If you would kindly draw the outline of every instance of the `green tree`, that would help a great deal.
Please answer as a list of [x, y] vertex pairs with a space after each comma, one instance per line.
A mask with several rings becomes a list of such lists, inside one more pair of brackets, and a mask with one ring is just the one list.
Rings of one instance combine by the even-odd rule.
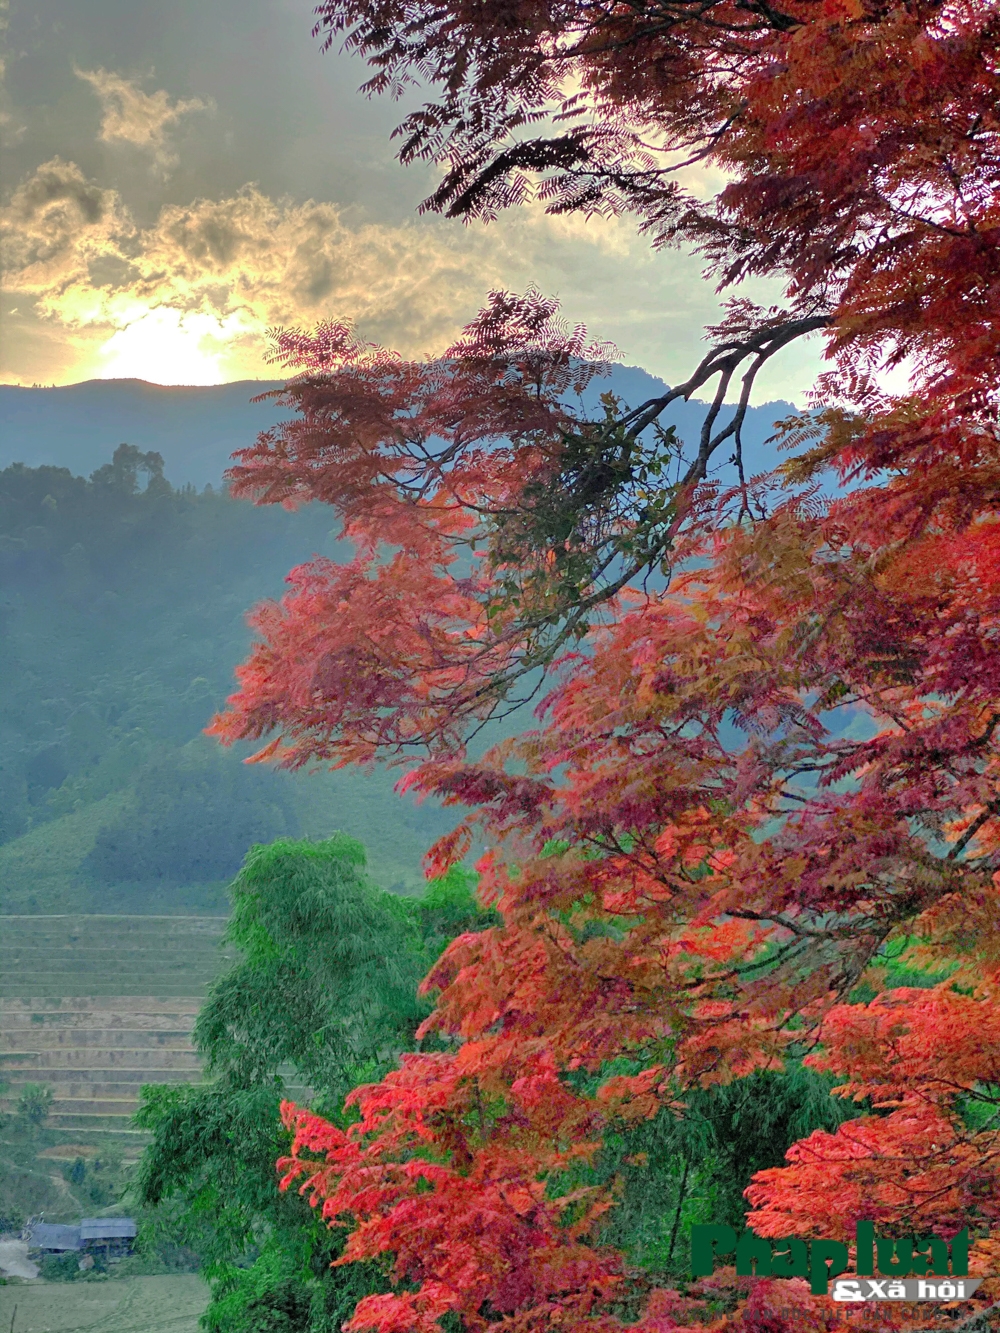
[[420, 900], [400, 899], [378, 888], [367, 878], [365, 849], [355, 839], [339, 835], [320, 844], [284, 840], [252, 849], [232, 888], [233, 909], [226, 939], [239, 948], [240, 958], [213, 986], [195, 1027], [195, 1043], [205, 1062], [207, 1078], [202, 1084], [147, 1086], [135, 1122], [154, 1136], [138, 1168], [134, 1189], [139, 1202], [152, 1211], [145, 1243], [168, 1237], [197, 1249], [213, 1288], [205, 1326], [220, 1333], [261, 1333], [287, 1329], [334, 1333], [366, 1292], [386, 1289], [381, 1271], [370, 1264], [330, 1270], [344, 1243], [297, 1194], [278, 1193], [274, 1162], [289, 1146], [278, 1112], [283, 1096], [302, 1098], [344, 1122], [343, 1096], [359, 1081], [378, 1078], [408, 1046], [430, 1005], [416, 995], [417, 984], [448, 939], [462, 929], [481, 929], [493, 919], [478, 909], [471, 891], [474, 877], [455, 869]]
[[48, 1118], [54, 1097], [53, 1090], [48, 1084], [25, 1083], [16, 1101], [16, 1114], [21, 1120], [35, 1129], [40, 1129]]
[[637, 1268], [651, 1274], [683, 1279], [690, 1274], [690, 1226], [708, 1222], [728, 1224], [740, 1232], [745, 1228], [749, 1207], [742, 1193], [757, 1170], [782, 1164], [789, 1146], [815, 1129], [835, 1130], [843, 1121], [859, 1114], [859, 1108], [829, 1093], [834, 1080], [805, 1067], [799, 1060], [790, 1059], [782, 1071], [760, 1071], [727, 1084], [688, 1091], [683, 1115], [674, 1108], [661, 1108], [652, 1118], [617, 1128], [607, 1135], [591, 1179], [618, 1179], [620, 1201], [605, 1229], [605, 1239], [620, 1248]]

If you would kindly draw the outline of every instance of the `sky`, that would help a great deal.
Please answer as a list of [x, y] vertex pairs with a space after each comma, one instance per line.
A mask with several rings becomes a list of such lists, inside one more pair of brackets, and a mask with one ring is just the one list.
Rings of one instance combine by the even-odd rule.
[[[347, 318], [367, 337], [413, 357], [440, 353], [496, 286], [522, 291], [531, 284], [561, 300], [564, 314], [617, 345], [624, 360], [675, 382], [688, 376], [702, 353], [703, 326], [719, 317], [719, 300], [695, 256], [676, 251], [654, 253], [628, 220], [553, 218], [531, 205], [486, 226], [417, 215], [418, 205], [437, 183], [434, 166], [401, 167], [389, 137], [406, 107], [358, 93], [367, 67], [349, 53], [320, 51], [308, 0], [14, 0], [0, 2], [5, 23], [0, 101], [0, 222], [3, 245], [0, 381], [10, 384], [67, 384], [95, 378], [139, 378], [162, 384], [209, 384], [275, 376], [265, 360], [268, 328]], [[802, 401], [820, 366], [820, 344], [794, 346], [762, 376], [755, 398]], [[747, 291], [762, 302], [780, 299], [777, 288]], [[708, 176], [693, 183], [708, 192], [721, 183]]]

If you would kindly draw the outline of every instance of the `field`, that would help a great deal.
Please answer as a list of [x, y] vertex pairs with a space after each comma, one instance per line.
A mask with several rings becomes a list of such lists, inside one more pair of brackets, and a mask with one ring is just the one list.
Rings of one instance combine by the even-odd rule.
[[36, 1282], [0, 1287], [0, 1325], [6, 1333], [120, 1333], [197, 1333], [198, 1319], [208, 1300], [208, 1286], [195, 1274], [163, 1277], [133, 1277], [117, 1281], [98, 1281], [73, 1284]]
[[207, 986], [227, 960], [219, 947], [225, 921], [218, 918], [88, 916], [0, 917], [0, 1071], [7, 1086], [6, 1110], [25, 1083], [47, 1083], [55, 1094], [47, 1127], [80, 1141], [133, 1137], [128, 1121], [137, 1106], [142, 1083], [197, 1080], [199, 1069], [189, 1035]]
[[[199, 1080], [201, 1067], [191, 1044], [191, 1029], [209, 984], [228, 961], [220, 944], [225, 925], [223, 918], [61, 915], [57, 916], [0, 917], [0, 1078], [5, 1086], [0, 1109], [11, 1112], [25, 1084], [46, 1084], [54, 1093], [49, 1117], [32, 1142], [12, 1123], [0, 1141], [0, 1212], [14, 1221], [43, 1211], [49, 1221], [71, 1221], [113, 1203], [115, 1182], [140, 1152], [146, 1136], [130, 1126], [143, 1084]], [[86, 1164], [87, 1188], [71, 1185], [65, 1169], [80, 1159]]]

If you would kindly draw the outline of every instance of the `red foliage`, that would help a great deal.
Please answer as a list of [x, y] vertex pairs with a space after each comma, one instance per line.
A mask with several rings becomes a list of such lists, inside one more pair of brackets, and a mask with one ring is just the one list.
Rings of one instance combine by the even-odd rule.
[[[967, 995], [955, 991], [949, 981], [931, 990], [895, 989], [877, 997], [871, 1004], [836, 1006], [823, 1024], [823, 1050], [809, 1061], [842, 1077], [841, 1096], [870, 1100], [884, 1114], [846, 1123], [834, 1135], [818, 1131], [790, 1149], [788, 1166], [760, 1172], [747, 1195], [762, 1206], [749, 1219], [759, 1234], [778, 1235], [814, 1230], [821, 1221], [828, 1235], [848, 1238], [860, 1217], [899, 1226], [911, 1234], [955, 1234], [974, 1216], [986, 1230], [1000, 1222], [1000, 1136], [993, 1120], [1000, 1081], [1000, 1011], [997, 1006], [998, 976], [994, 973]], [[981, 1272], [988, 1272], [992, 1247], [983, 1246]]]
[[359, 341], [343, 325], [326, 325], [310, 335], [292, 331], [278, 335], [275, 357], [305, 366], [306, 373], [275, 397], [301, 413], [239, 454], [232, 476], [234, 492], [268, 503], [326, 502], [342, 514], [344, 535], [355, 543], [358, 557], [348, 566], [318, 560], [291, 572], [289, 595], [258, 610], [251, 621], [261, 640], [240, 672], [242, 707], [216, 724], [221, 737], [260, 736], [279, 725], [287, 737], [281, 758], [292, 767], [316, 757], [343, 762], [368, 760], [384, 751], [429, 743], [454, 749], [468, 720], [493, 706], [483, 689], [520, 647], [508, 631], [509, 611], [490, 603], [491, 582], [503, 560], [485, 560], [476, 549], [486, 543], [482, 519], [511, 508], [533, 474], [546, 475], [562, 436], [575, 421], [561, 399], [580, 391], [607, 366], [596, 359], [613, 349], [586, 341], [585, 330], [566, 328], [557, 317], [557, 304], [531, 292], [523, 298], [495, 291], [489, 305], [438, 362], [407, 363]]
[[[615, 1322], [596, 1313], [621, 1286], [620, 1260], [612, 1253], [600, 1253], [585, 1241], [605, 1203], [584, 1189], [556, 1201], [548, 1198], [533, 1147], [560, 1127], [558, 1082], [550, 1069], [514, 1081], [503, 1117], [509, 1132], [483, 1150], [487, 1122], [498, 1119], [489, 1088], [470, 1077], [462, 1056], [404, 1056], [400, 1069], [375, 1088], [362, 1088], [352, 1095], [362, 1118], [343, 1133], [310, 1113], [285, 1104], [286, 1125], [295, 1131], [291, 1157], [282, 1163], [284, 1188], [296, 1181], [331, 1220], [346, 1212], [356, 1220], [340, 1264], [393, 1252], [395, 1277], [417, 1281], [411, 1292], [364, 1298], [347, 1328], [436, 1331], [441, 1315], [456, 1312], [471, 1329], [481, 1329], [500, 1316], [511, 1327], [533, 1324], [539, 1310], [556, 1319], [581, 1318], [611, 1327]], [[556, 1169], [589, 1150], [576, 1139], [562, 1150], [551, 1140], [546, 1163]], [[573, 1223], [565, 1226], [566, 1208], [576, 1208]], [[305, 1151], [324, 1154], [318, 1162], [305, 1158]]]
[[[345, 1132], [290, 1106], [295, 1142], [284, 1175], [352, 1229], [345, 1259], [391, 1255], [397, 1291], [361, 1302], [351, 1329], [428, 1330], [446, 1313], [519, 1330], [610, 1328], [624, 1263], [596, 1240], [613, 1189], [560, 1190], [571, 1161], [589, 1159], [612, 1119], [647, 1116], [685, 1091], [773, 1066], [803, 1042], [873, 1113], [795, 1145], [785, 1167], [760, 1173], [749, 1193], [763, 1234], [850, 1234], [858, 1218], [945, 1232], [971, 1226], [980, 1270], [994, 1271], [1000, 1200], [991, 1112], [997, 1086], [1000, 907], [993, 875], [1000, 846], [1000, 505], [999, 15], [995, 4], [816, 0], [600, 5], [531, 0], [492, 4], [327, 0], [320, 26], [348, 33], [388, 87], [414, 68], [445, 85], [440, 103], [410, 117], [404, 151], [449, 163], [436, 205], [483, 217], [524, 197], [534, 180], [554, 208], [633, 208], [652, 232], [696, 239], [717, 277], [781, 273], [793, 306], [767, 315], [737, 302], [684, 394], [718, 376], [721, 396], [745, 362], [744, 402], [760, 364], [794, 336], [826, 326], [837, 369], [819, 383], [816, 415], [785, 424], [786, 443], [803, 451], [769, 478], [710, 485], [707, 460], [739, 427], [717, 429], [718, 396], [698, 456], [661, 485], [647, 433], [667, 399], [590, 424], [566, 402], [605, 351], [557, 324], [552, 303], [502, 293], [439, 361], [412, 365], [360, 343], [342, 326], [281, 336], [278, 354], [305, 369], [280, 398], [300, 413], [243, 453], [233, 483], [262, 502], [327, 501], [358, 548], [353, 564], [303, 566], [283, 601], [255, 613], [259, 639], [217, 732], [225, 739], [278, 733], [262, 756], [347, 763], [414, 753], [407, 784], [472, 812], [431, 858], [437, 868], [466, 853], [473, 827], [487, 843], [481, 888], [503, 925], [453, 942], [427, 980], [446, 1053], [409, 1055], [383, 1083], [354, 1093], [361, 1120]], [[470, 761], [462, 745], [470, 724], [489, 715], [524, 665], [546, 664], [590, 629], [588, 653], [564, 659], [534, 731]], [[773, 1333], [831, 1327], [833, 1311], [789, 1282], [759, 1282], [713, 1328]], [[884, 946], [903, 942], [917, 961], [957, 969], [933, 989], [884, 990]], [[724, 169], [730, 183], [707, 205], [683, 195], [667, 159], [684, 151]], [[689, 1299], [662, 1292], [647, 1304], [640, 1330], [694, 1326], [708, 1282]], [[909, 359], [914, 392], [890, 398], [874, 387], [870, 370]], [[565, 114], [548, 140], [513, 141], [552, 108]], [[854, 488], [825, 503], [810, 484], [827, 469]], [[673, 570], [668, 591], [639, 593], [635, 573]], [[908, 1312], [879, 1309], [879, 1327], [914, 1325]]]

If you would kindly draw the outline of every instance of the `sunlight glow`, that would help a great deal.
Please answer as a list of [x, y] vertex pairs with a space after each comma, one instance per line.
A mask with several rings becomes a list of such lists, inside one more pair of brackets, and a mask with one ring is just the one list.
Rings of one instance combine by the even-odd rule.
[[163, 385], [214, 385], [233, 379], [233, 360], [250, 331], [239, 313], [220, 318], [200, 312], [185, 312], [169, 307], [157, 307], [142, 314], [114, 333], [99, 350], [96, 377], [103, 379], [137, 378]]

